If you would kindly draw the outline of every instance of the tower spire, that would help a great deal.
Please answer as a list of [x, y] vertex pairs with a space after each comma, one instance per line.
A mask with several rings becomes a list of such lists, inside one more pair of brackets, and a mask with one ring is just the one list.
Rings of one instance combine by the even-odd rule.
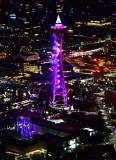
[[59, 29], [64, 29], [68, 27], [64, 25], [63, 25], [61, 21], [60, 16], [58, 15], [56, 20], [55, 25], [51, 26], [51, 28], [56, 30]]
[[59, 15], [58, 14], [56, 21], [56, 23], [54, 24], [59, 25], [60, 24], [61, 26], [62, 23]]

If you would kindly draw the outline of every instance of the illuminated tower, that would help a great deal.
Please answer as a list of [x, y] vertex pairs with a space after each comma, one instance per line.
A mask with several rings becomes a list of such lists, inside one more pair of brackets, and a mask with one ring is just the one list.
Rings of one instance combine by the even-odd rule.
[[53, 90], [53, 96], [52, 103], [51, 107], [55, 109], [65, 110], [69, 109], [67, 102], [67, 91], [65, 86], [64, 75], [63, 69], [62, 52], [62, 47], [63, 41], [64, 31], [67, 27], [63, 25], [62, 24], [59, 16], [58, 15], [56, 22], [54, 26], [51, 26], [51, 27], [53, 34], [52, 33], [54, 42], [53, 48], [54, 52], [53, 57], [53, 69], [54, 73], [55, 77], [54, 75]]

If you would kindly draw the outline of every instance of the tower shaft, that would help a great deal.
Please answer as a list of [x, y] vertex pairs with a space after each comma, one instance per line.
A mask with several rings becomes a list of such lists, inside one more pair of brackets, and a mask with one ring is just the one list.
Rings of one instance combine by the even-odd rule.
[[57, 103], [60, 103], [64, 105], [65, 106], [67, 106], [67, 93], [65, 85], [64, 76], [63, 67], [62, 54], [62, 50], [63, 38], [64, 34], [62, 33], [53, 33], [54, 43], [54, 49], [55, 47], [54, 56], [55, 65], [54, 70], [55, 76], [54, 80], [53, 93], [53, 105], [55, 105], [58, 100], [59, 102]]

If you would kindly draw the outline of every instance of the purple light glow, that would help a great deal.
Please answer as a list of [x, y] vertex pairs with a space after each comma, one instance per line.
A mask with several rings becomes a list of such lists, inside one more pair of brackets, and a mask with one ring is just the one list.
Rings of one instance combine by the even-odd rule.
[[17, 119], [17, 132], [20, 132], [22, 137], [25, 138], [31, 138], [32, 135], [31, 134], [32, 125], [30, 121], [30, 118], [28, 117], [18, 116]]
[[60, 49], [58, 47], [57, 50], [58, 54], [60, 51]]
[[[55, 62], [54, 72], [55, 78], [54, 76], [53, 91], [53, 96], [52, 105], [55, 106], [60, 105], [58, 104], [59, 102], [63, 109], [64, 108], [69, 108], [67, 104], [67, 91], [65, 85], [64, 76], [62, 60], [62, 50], [63, 52], [62, 48], [63, 38], [63, 33], [61, 31], [56, 33], [56, 30], [54, 34], [53, 32], [54, 46], [53, 45], [54, 50], [54, 56], [52, 56], [53, 60], [54, 64]], [[63, 25], [62, 25], [61, 21], [59, 16], [58, 15], [56, 22], [54, 26], [51, 26], [52, 29], [56, 29], [57, 30], [62, 29], [67, 27]]]

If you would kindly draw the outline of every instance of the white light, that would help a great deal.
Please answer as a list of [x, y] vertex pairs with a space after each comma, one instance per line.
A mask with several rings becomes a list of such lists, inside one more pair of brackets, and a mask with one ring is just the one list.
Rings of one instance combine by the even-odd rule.
[[60, 46], [60, 43], [57, 42], [57, 46]]
[[94, 129], [89, 128], [85, 128], [82, 130], [87, 130], [91, 132], [92, 131], [94, 131]]
[[59, 16], [59, 14], [57, 17], [56, 24], [61, 24], [61, 20]]
[[76, 148], [76, 144], [73, 144], [68, 147], [71, 149], [72, 149]]
[[75, 144], [77, 142], [75, 141], [77, 140], [73, 139], [69, 141], [69, 145]]

